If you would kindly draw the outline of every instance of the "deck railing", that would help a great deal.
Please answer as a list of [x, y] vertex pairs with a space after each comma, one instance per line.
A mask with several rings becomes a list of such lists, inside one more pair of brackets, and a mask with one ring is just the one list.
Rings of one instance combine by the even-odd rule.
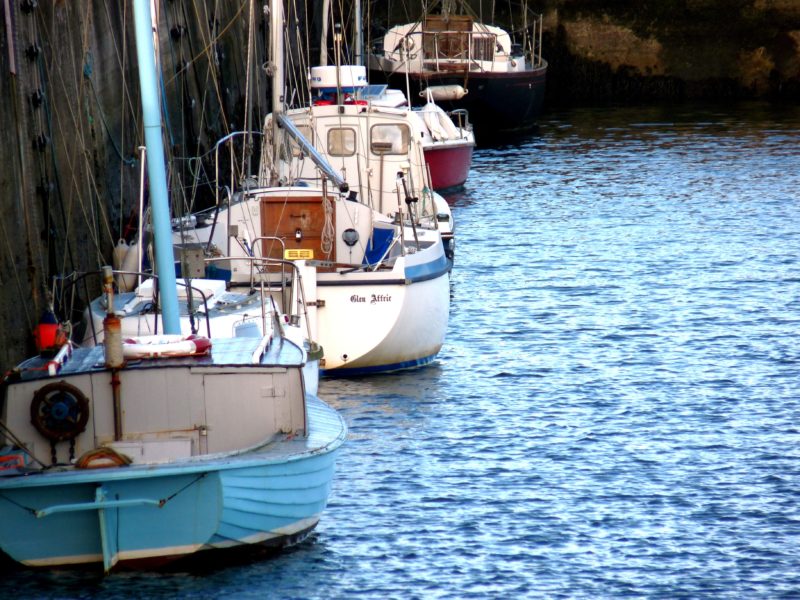
[[[411, 60], [420, 58], [425, 66], [436, 71], [472, 71], [493, 70], [499, 56], [506, 56], [509, 61], [524, 58], [534, 69], [543, 65], [542, 44], [543, 15], [529, 11], [525, 13], [523, 27], [508, 32], [512, 42], [510, 51], [506, 54], [501, 51], [498, 42], [498, 35], [487, 30], [479, 31], [456, 29], [428, 30], [423, 23], [413, 27], [393, 50], [384, 48], [384, 55], [388, 58], [399, 50], [402, 61]], [[488, 69], [486, 63], [491, 63]]]

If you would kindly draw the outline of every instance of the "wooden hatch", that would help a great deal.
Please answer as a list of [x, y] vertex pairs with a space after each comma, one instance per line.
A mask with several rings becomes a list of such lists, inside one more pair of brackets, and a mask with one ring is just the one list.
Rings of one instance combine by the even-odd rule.
[[330, 254], [324, 254], [322, 247], [322, 238], [326, 219], [330, 219], [330, 231], [335, 231], [335, 206], [332, 199], [327, 199], [330, 214], [326, 217], [326, 210], [320, 195], [279, 197], [261, 196], [260, 201], [261, 229], [263, 237], [279, 238], [284, 242], [284, 247], [274, 239], [266, 239], [262, 241], [262, 252], [264, 257], [273, 258], [300, 258], [331, 261], [335, 260], [335, 239], [331, 239], [331, 244], [334, 249]]
[[424, 56], [425, 60], [450, 59], [457, 59], [466, 60], [469, 55], [469, 39], [472, 29], [473, 21], [471, 17], [466, 15], [429, 15], [424, 19], [423, 30], [423, 42]]

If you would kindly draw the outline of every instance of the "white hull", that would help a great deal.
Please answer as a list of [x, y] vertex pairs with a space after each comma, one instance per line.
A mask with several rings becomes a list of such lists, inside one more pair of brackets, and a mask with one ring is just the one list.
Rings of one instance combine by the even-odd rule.
[[324, 307], [318, 310], [318, 338], [325, 351], [323, 373], [354, 374], [394, 370], [423, 365], [433, 360], [443, 344], [448, 321], [449, 305], [449, 277], [445, 272], [433, 279], [405, 283], [403, 264], [398, 264], [395, 270], [385, 274], [385, 283], [366, 281], [363, 276], [341, 276], [334, 274], [320, 274], [317, 283], [317, 297], [324, 301]]

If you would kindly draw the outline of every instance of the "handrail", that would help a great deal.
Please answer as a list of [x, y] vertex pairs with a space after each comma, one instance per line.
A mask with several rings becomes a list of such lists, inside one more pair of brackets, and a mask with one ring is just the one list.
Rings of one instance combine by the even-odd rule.
[[[282, 250], [281, 254], [282, 258], [286, 256], [285, 249], [285, 243], [284, 239], [276, 236], [259, 236], [252, 240], [251, 247], [255, 253], [256, 242], [269, 240], [274, 242], [277, 241], [280, 245]], [[255, 264], [251, 262], [250, 277], [250, 282], [251, 288], [254, 284], [254, 280]], [[285, 271], [282, 266], [281, 272], [281, 276], [285, 275]], [[270, 258], [262, 255], [261, 258]]]
[[[238, 256], [234, 257], [229, 256], [227, 257], [220, 257], [206, 258], [205, 263], [241, 261], [249, 261], [251, 264], [251, 274], [257, 263], [260, 264], [262, 269], [270, 265], [282, 265], [282, 269], [287, 266], [293, 271], [293, 277], [297, 284], [299, 295], [296, 304], [301, 305], [302, 309], [298, 308], [297, 313], [284, 311], [291, 316], [303, 314], [306, 325], [306, 331], [309, 342], [315, 342], [312, 337], [308, 315], [302, 276], [298, 266], [293, 261], [282, 259], [259, 257]], [[271, 296], [269, 297], [275, 313], [277, 309]], [[286, 285], [283, 281], [283, 269], [281, 272], [281, 286]], [[264, 299], [262, 286], [261, 290], [263, 306]]]
[[38, 518], [43, 518], [57, 513], [107, 509], [114, 508], [126, 508], [144, 506], [154, 506], [160, 508], [165, 504], [165, 501], [160, 499], [138, 498], [140, 499], [112, 500], [97, 500], [93, 502], [70, 503], [54, 505], [41, 509], [35, 510], [35, 516]]
[[[421, 43], [419, 48], [413, 54], [409, 53], [407, 57], [402, 57], [402, 50], [408, 45], [402, 41], [397, 44], [394, 49], [387, 49], [381, 41], [382, 52], [384, 57], [394, 60], [393, 56], [400, 50], [400, 61], [404, 62], [416, 59], [422, 51], [422, 60], [434, 60], [436, 71], [441, 70], [440, 59], [448, 59], [475, 66], [480, 66], [479, 63], [489, 61], [494, 63], [498, 53], [493, 50], [491, 58], [481, 57], [476, 57], [474, 38], [492, 38], [493, 49], [497, 47], [497, 33], [492, 32], [487, 29], [475, 31], [451, 30], [425, 31], [419, 22], [414, 27], [402, 36], [402, 40], [410, 40], [415, 37], [419, 38]], [[538, 67], [543, 64], [542, 45], [543, 15], [527, 8], [525, 16], [532, 15], [532, 20], [522, 27], [512, 30], [504, 30], [511, 40], [520, 40], [523, 51], [529, 60], [532, 67]], [[448, 36], [462, 36], [468, 41], [457, 56], [440, 56], [440, 40]], [[433, 38], [433, 56], [425, 56], [426, 40]], [[511, 60], [515, 57], [511, 54], [502, 52]], [[483, 24], [476, 23], [480, 26], [487, 27]], [[409, 45], [413, 48], [414, 44]]]
[[[233, 194], [234, 190], [225, 186], [219, 186], [219, 172], [220, 168], [219, 161], [219, 149], [224, 144], [230, 142], [235, 138], [239, 136], [260, 136], [264, 133], [260, 131], [235, 131], [221, 138], [216, 142], [215, 147], [215, 204], [219, 207], [219, 190], [224, 187], [228, 189], [229, 193], [229, 199]], [[231, 165], [231, 182], [234, 182], [234, 176], [233, 165]], [[233, 149], [231, 146], [231, 160], [233, 163]]]
[[447, 112], [448, 116], [455, 122], [456, 122], [462, 137], [464, 136], [464, 132], [468, 132], [471, 130], [469, 120], [469, 115], [468, 110], [461, 108]]

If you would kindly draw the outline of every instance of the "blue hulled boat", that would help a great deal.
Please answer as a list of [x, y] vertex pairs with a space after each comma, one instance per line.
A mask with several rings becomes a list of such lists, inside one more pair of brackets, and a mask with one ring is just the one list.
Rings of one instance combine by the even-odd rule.
[[[0, 549], [15, 560], [30, 566], [54, 566], [102, 562], [105, 571], [123, 562], [160, 562], [202, 550], [254, 544], [287, 545], [301, 540], [318, 522], [329, 495], [336, 451], [346, 437], [346, 428], [338, 413], [304, 390], [302, 371], [306, 353], [301, 348], [277, 335], [270, 337], [216, 339], [207, 353], [128, 360], [122, 368], [106, 367], [106, 349], [101, 346], [64, 352], [58, 360], [40, 356], [25, 361], [7, 379], [3, 418], [8, 431], [3, 457], [6, 468], [0, 477], [0, 497], [4, 518], [0, 520]], [[137, 340], [137, 348], [151, 343], [154, 356], [188, 341], [161, 336]]]

